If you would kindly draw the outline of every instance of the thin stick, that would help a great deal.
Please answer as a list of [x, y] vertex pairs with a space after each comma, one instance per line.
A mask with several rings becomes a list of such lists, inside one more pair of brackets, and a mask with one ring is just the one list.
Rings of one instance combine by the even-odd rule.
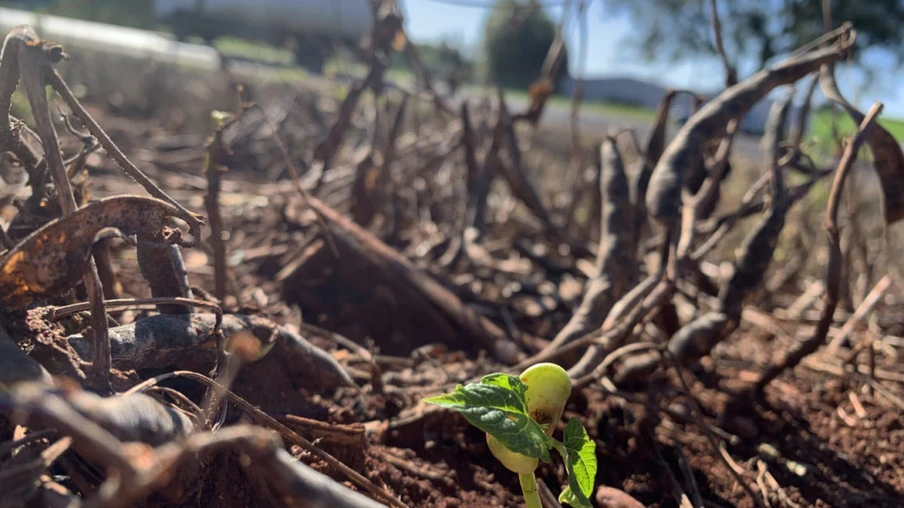
[[[904, 383], [904, 375], [898, 372], [881, 369], [876, 369], [872, 373], [868, 365], [858, 364], [853, 364], [853, 362], [844, 362], [851, 363], [855, 373], [859, 374], [868, 375], [878, 380], [900, 383]], [[844, 366], [808, 358], [802, 361], [801, 365], [805, 368], [819, 372], [823, 372], [838, 376], [844, 376], [846, 372], [853, 373]]]
[[[221, 307], [215, 303], [204, 300], [199, 300], [180, 297], [160, 297], [158, 298], [134, 298], [107, 300], [105, 303], [108, 308], [135, 308], [146, 305], [171, 304], [180, 304], [208, 309], [215, 313], [215, 331], [219, 329], [222, 323], [223, 317], [223, 312]], [[48, 319], [55, 320], [67, 315], [69, 315], [90, 309], [90, 302], [82, 302], [64, 306], [56, 307], [51, 307]]]
[[[61, 154], [58, 138], [53, 123], [46, 93], [46, 79], [48, 70], [53, 70], [42, 47], [31, 45], [31, 39], [38, 37], [31, 28], [23, 33], [21, 38], [15, 39], [18, 43], [18, 58], [22, 81], [35, 121], [37, 131], [44, 147], [45, 160], [53, 178], [64, 217], [72, 215], [78, 208]], [[109, 373], [112, 363], [108, 333], [108, 326], [102, 285], [94, 256], [92, 256], [82, 278], [91, 306], [92, 372], [99, 379], [109, 384]], [[12, 49], [8, 44], [6, 50]]]
[[863, 380], [878, 393], [885, 397], [903, 411], [904, 411], [904, 401], [899, 397], [882, 385], [872, 377], [864, 375]]
[[886, 291], [891, 286], [891, 279], [889, 275], [885, 275], [873, 288], [864, 299], [850, 318], [844, 325], [841, 330], [833, 339], [826, 350], [831, 354], [837, 353], [838, 349], [847, 341], [856, 326], [872, 311], [882, 298]]
[[649, 294], [642, 303], [630, 312], [620, 324], [594, 342], [593, 347], [588, 349], [580, 361], [568, 370], [569, 376], [577, 381], [588, 379], [586, 374], [596, 368], [606, 350], [614, 347], [618, 347], [636, 326], [652, 319], [657, 315], [656, 310], [673, 295], [675, 287], [674, 280], [666, 276]]
[[682, 208], [682, 224], [677, 251], [678, 258], [686, 259], [692, 246], [696, 232], [695, 226], [703, 212], [715, 199], [721, 183], [728, 168], [728, 161], [734, 140], [740, 125], [739, 119], [733, 119], [728, 122], [725, 135], [721, 141], [716, 154], [715, 166], [697, 192]]
[[311, 199], [310, 195], [304, 187], [302, 183], [298, 172], [294, 164], [288, 151], [279, 136], [276, 128], [265, 115], [264, 117], [271, 132], [271, 136], [278, 148], [293, 181], [305, 202], [312, 210], [332, 252], [337, 257], [339, 257], [339, 251], [331, 234], [328, 226], [323, 216], [319, 210], [310, 206]]
[[726, 88], [733, 86], [738, 82], [736, 69], [729, 63], [724, 47], [723, 43], [721, 25], [718, 14], [716, 0], [710, 0], [709, 2], [712, 20], [711, 21], [714, 34], [715, 44], [718, 53], [721, 59], [726, 76]]
[[883, 103], [877, 102], [872, 106], [861, 124], [855, 137], [847, 146], [839, 163], [830, 192], [827, 205], [825, 226], [829, 245], [829, 259], [826, 275], [826, 291], [823, 296], [824, 307], [816, 328], [811, 337], [800, 343], [796, 348], [789, 352], [783, 360], [767, 369], [755, 386], [756, 392], [760, 392], [773, 380], [787, 369], [795, 367], [807, 356], [815, 352], [824, 341], [831, 325], [838, 300], [841, 264], [840, 236], [837, 219], [843, 185], [850, 170], [866, 137], [866, 133], [876, 120], [883, 108]]
[[[662, 346], [658, 344], [650, 342], [634, 342], [618, 348], [608, 354], [594, 371], [588, 375], [595, 378], [604, 376], [609, 367], [621, 358], [621, 357], [642, 351], [651, 350], [661, 352]], [[583, 384], [582, 380], [576, 380], [575, 384], [579, 385]]]
[[203, 217], [188, 210], [162, 190], [128, 159], [102, 128], [90, 115], [81, 104], [56, 70], [47, 64], [47, 80], [56, 92], [57, 91], [73, 112], [99, 142], [104, 149], [124, 171], [146, 189], [151, 195], [172, 205], [180, 212], [180, 217], [188, 223], [193, 240], [185, 245], [191, 247], [200, 240], [200, 230], [204, 224]]
[[789, 54], [789, 58], [792, 58], [810, 51], [815, 48], [825, 46], [838, 37], [845, 34], [853, 29], [853, 25], [849, 22], [845, 22], [840, 27], [828, 32], [817, 38], [801, 46]]
[[214, 132], [208, 144], [205, 165], [205, 171], [208, 185], [207, 192], [204, 198], [205, 206], [211, 230], [211, 242], [213, 249], [214, 287], [214, 296], [221, 301], [225, 300], [227, 288], [227, 249], [225, 240], [223, 236], [223, 221], [220, 209], [220, 197], [222, 174], [229, 169], [223, 164], [228, 148], [223, 140], [223, 132], [227, 126], [237, 120], [238, 116], [234, 116], [227, 121], [223, 121], [214, 118], [215, 127]]

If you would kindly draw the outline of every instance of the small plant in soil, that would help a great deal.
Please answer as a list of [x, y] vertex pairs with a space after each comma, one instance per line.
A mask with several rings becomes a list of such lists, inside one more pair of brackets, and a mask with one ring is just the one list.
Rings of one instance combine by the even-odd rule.
[[565, 428], [563, 441], [556, 440], [552, 435], [572, 389], [571, 380], [563, 368], [553, 363], [539, 363], [528, 368], [519, 376], [497, 373], [484, 376], [480, 382], [457, 386], [454, 392], [428, 398], [426, 402], [458, 411], [473, 425], [486, 433], [488, 446], [491, 452], [506, 468], [518, 474], [527, 508], [542, 508], [534, 472], [541, 460], [550, 463], [549, 449], [554, 449], [563, 457], [569, 481], [559, 496], [559, 502], [578, 507], [591, 507], [589, 497], [593, 489], [597, 468], [595, 445], [578, 419], [571, 417]]

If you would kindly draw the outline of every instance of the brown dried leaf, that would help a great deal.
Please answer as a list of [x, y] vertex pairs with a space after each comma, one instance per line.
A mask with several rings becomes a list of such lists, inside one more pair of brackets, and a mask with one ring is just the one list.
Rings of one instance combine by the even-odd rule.
[[122, 196], [101, 200], [83, 207], [68, 217], [53, 220], [23, 239], [18, 245], [0, 258], [0, 303], [13, 308], [22, 308], [35, 300], [68, 290], [79, 280], [91, 255], [92, 248], [100, 237], [108, 237], [115, 229], [124, 235], [162, 231], [167, 218], [180, 216], [176, 208], [158, 199], [133, 196]]

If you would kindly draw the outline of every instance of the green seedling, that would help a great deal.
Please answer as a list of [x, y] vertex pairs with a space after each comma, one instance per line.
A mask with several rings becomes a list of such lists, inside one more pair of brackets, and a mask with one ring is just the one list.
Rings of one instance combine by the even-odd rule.
[[534, 473], [540, 460], [550, 463], [549, 449], [554, 449], [563, 457], [569, 481], [559, 496], [559, 502], [582, 508], [591, 507], [589, 499], [594, 486], [597, 467], [595, 445], [580, 422], [574, 417], [570, 418], [565, 428], [563, 442], [551, 437], [572, 389], [570, 378], [562, 367], [551, 363], [540, 363], [527, 368], [519, 377], [500, 373], [485, 375], [480, 382], [457, 386], [454, 392], [428, 398], [426, 402], [458, 411], [473, 425], [486, 433], [487, 443], [491, 452], [506, 468], [519, 475], [523, 495], [528, 508], [542, 508]]

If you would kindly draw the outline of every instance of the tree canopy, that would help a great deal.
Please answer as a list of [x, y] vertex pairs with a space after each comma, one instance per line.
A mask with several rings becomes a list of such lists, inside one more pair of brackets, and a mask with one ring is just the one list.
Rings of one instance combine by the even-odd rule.
[[[484, 26], [482, 54], [482, 78], [505, 87], [526, 88], [539, 76], [545, 58], [550, 46], [555, 39], [556, 27], [541, 5], [537, 0], [497, 0], [488, 16]], [[565, 58], [559, 69], [558, 79], [567, 74], [567, 51]]]
[[[730, 59], [741, 55], [756, 62], [759, 68], [774, 58], [782, 56], [823, 33], [822, 0], [731, 0], [717, 2], [723, 35]], [[680, 56], [716, 54], [713, 38], [709, 0], [606, 0], [606, 15], [627, 14], [631, 19], [633, 26], [633, 41], [644, 57], [653, 61], [666, 61]], [[900, 28], [904, 23], [904, 0], [871, 0], [867, 2], [831, 0], [833, 27], [839, 26], [842, 22], [851, 21], [857, 32], [855, 51], [866, 47], [884, 49], [894, 56], [899, 66], [904, 62], [904, 32]]]

